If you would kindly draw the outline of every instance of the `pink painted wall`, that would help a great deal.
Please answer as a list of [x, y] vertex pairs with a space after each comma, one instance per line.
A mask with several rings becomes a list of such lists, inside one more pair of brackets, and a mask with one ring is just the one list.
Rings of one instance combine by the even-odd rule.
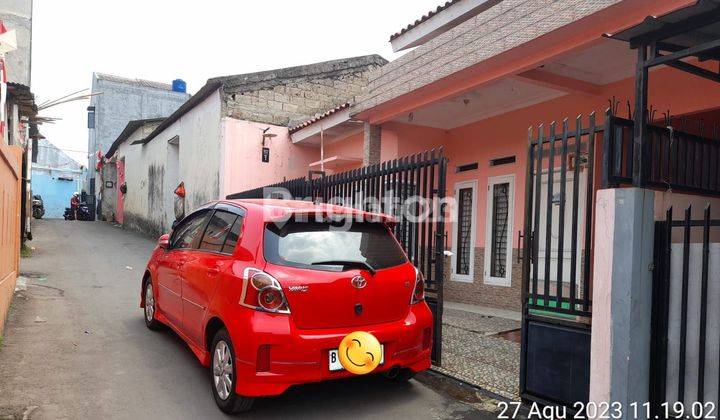
[[[349, 158], [363, 159], [363, 132], [359, 132], [348, 137], [325, 146], [324, 154], [326, 158], [333, 156], [339, 156]], [[362, 166], [361, 162], [357, 164], [340, 167], [333, 170], [332, 172], [340, 172], [358, 168]], [[320, 149], [316, 148], [317, 159], [314, 161], [320, 161]]]
[[[312, 162], [318, 160], [319, 150], [313, 148], [294, 145], [289, 136], [287, 127], [282, 127], [228, 118], [223, 118], [221, 123], [222, 145], [220, 172], [220, 196], [224, 197], [229, 194], [254, 188], [297, 177], [306, 176], [308, 172], [308, 165]], [[261, 159], [262, 147], [262, 130], [270, 127], [269, 133], [276, 134], [276, 137], [266, 140], [265, 144], [270, 150], [270, 158], [268, 163], [263, 163]]]
[[[575, 117], [583, 113], [583, 123], [587, 127], [589, 113], [595, 111], [597, 124], [604, 124], [604, 112], [608, 105], [608, 98], [615, 97], [621, 104], [619, 114], [626, 117], [626, 102], [634, 98], [634, 79], [630, 78], [604, 87], [601, 96], [575, 94], [566, 96], [460, 127], [448, 130], [391, 121], [383, 124], [382, 151], [382, 160], [387, 160], [443, 146], [450, 162], [447, 179], [447, 195], [453, 195], [455, 183], [478, 179], [476, 246], [484, 247], [487, 200], [486, 195], [488, 177], [515, 174], [515, 188], [514, 231], [523, 229], [525, 172], [528, 127], [544, 123], [546, 128], [552, 120], [561, 124], [565, 116], [570, 118], [570, 129], [574, 131]], [[670, 109], [674, 115], [697, 113], [720, 107], [720, 90], [715, 83], [671, 69], [660, 69], [651, 73], [649, 102], [656, 109], [663, 110]], [[363, 135], [359, 133], [325, 147], [327, 156], [339, 155], [362, 157]], [[489, 167], [490, 159], [516, 155], [516, 163], [497, 167]], [[456, 166], [473, 162], [479, 162], [478, 170], [455, 174]], [[513, 232], [513, 246], [518, 248], [516, 232]], [[338, 171], [353, 169], [362, 165], [352, 165]], [[452, 229], [448, 227], [449, 236]]]
[[[478, 179], [478, 197], [476, 246], [483, 246], [485, 239], [487, 177], [515, 174], [515, 219], [513, 225], [515, 231], [523, 228], [524, 194], [528, 127], [544, 123], [546, 128], [553, 120], [561, 124], [565, 117], [570, 117], [570, 129], [574, 131], [575, 117], [583, 113], [583, 124], [587, 127], [589, 113], [595, 111], [598, 124], [604, 123], [604, 111], [608, 106], [608, 99], [614, 96], [620, 103], [619, 114], [626, 118], [626, 102], [634, 99], [634, 79], [630, 78], [604, 87], [602, 96], [569, 95], [533, 106], [449, 130], [449, 137], [445, 147], [445, 154], [450, 160], [447, 181], [448, 195], [453, 195], [455, 182]], [[672, 69], [661, 69], [651, 73], [649, 102], [655, 110], [670, 110], [675, 115], [692, 113], [720, 107], [720, 88], [712, 82]], [[515, 154], [517, 163], [496, 167], [488, 166], [491, 159]], [[459, 165], [479, 161], [479, 170], [455, 174], [455, 168]], [[513, 235], [514, 247], [518, 247], [516, 231]], [[434, 135], [435, 129], [428, 132]]]

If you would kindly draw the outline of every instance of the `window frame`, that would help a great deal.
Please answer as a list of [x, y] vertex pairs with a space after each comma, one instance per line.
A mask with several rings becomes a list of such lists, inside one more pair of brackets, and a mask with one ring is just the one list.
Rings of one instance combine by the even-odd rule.
[[[478, 181], [474, 180], [458, 182], [454, 183], [454, 196], [457, 203], [454, 212], [455, 221], [453, 224], [452, 248], [451, 267], [451, 280], [466, 283], [474, 283], [474, 277], [475, 253], [477, 229], [477, 193]], [[471, 199], [472, 197], [470, 241], [471, 243], [469, 257], [469, 271], [467, 275], [457, 273], [457, 260], [459, 256], [457, 246], [457, 242], [459, 234], [459, 210], [459, 200], [460, 190], [470, 188], [472, 189]]]
[[[515, 200], [515, 174], [488, 177], [486, 212], [485, 247], [484, 250], [484, 283], [488, 285], [506, 287], [510, 287], [512, 283], [513, 240]], [[506, 183], [509, 185], [508, 190], [508, 226], [507, 233], [508, 237], [506, 255], [506, 277], [495, 277], [490, 275], [490, 269], [491, 265], [493, 233], [492, 225], [493, 209], [493, 186]]]

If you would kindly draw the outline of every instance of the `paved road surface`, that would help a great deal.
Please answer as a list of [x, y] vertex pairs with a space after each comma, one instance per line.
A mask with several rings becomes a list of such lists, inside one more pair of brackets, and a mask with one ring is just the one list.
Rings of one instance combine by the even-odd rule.
[[[35, 241], [28, 243], [36, 248], [32, 257], [21, 261], [21, 271], [28, 279], [28, 289], [16, 294], [0, 352], [0, 419], [4, 417], [54, 418], [225, 418], [217, 409], [209, 389], [209, 375], [179, 338], [170, 331], [152, 332], [145, 328], [138, 303], [140, 274], [155, 243], [150, 239], [101, 222], [68, 222], [60, 220], [43, 220], [34, 224]], [[241, 418], [323, 417], [381, 418], [496, 418], [437, 392], [416, 381], [406, 385], [395, 385], [376, 377], [363, 377], [346, 380], [295, 387], [283, 396], [257, 400], [255, 409]]]

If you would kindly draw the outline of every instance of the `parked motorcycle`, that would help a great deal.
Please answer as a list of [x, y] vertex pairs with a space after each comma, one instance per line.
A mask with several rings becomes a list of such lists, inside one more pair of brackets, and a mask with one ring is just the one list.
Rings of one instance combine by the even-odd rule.
[[39, 195], [33, 195], [32, 206], [32, 212], [33, 218], [37, 219], [41, 219], [44, 215], [45, 211], [44, 207], [44, 203], [41, 196]]
[[[90, 211], [89, 207], [86, 202], [81, 202], [78, 206], [76, 213], [77, 213], [77, 220], [82, 221], [89, 221], [93, 220], [91, 211]], [[70, 207], [65, 207], [64, 218], [66, 220], [76, 220], [74, 213]]]

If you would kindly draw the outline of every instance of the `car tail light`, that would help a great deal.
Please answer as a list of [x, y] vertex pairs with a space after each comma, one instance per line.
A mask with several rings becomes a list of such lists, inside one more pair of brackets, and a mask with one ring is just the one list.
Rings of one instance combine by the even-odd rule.
[[423, 301], [425, 297], [425, 282], [423, 274], [415, 267], [416, 274], [416, 278], [413, 293], [411, 300], [411, 304], [414, 304]]
[[256, 310], [274, 313], [282, 313], [286, 314], [291, 313], [279, 282], [275, 278], [261, 270], [253, 268], [247, 268], [244, 273], [244, 282], [240, 304]]

